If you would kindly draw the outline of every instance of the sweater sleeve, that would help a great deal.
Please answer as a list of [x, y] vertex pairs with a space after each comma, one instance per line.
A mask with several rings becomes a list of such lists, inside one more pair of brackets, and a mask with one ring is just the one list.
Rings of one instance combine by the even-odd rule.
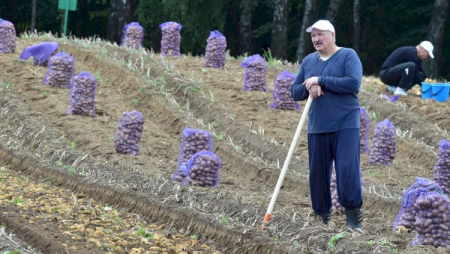
[[[361, 84], [362, 76], [362, 65], [359, 58], [354, 50], [349, 50], [345, 56], [344, 63], [344, 76], [342, 77], [323, 76], [319, 77], [319, 85], [321, 85], [324, 90], [328, 90], [337, 93], [353, 93], [358, 92]], [[336, 64], [340, 64], [337, 61]]]
[[291, 87], [291, 92], [292, 98], [296, 101], [301, 101], [307, 99], [309, 95], [309, 91], [307, 90], [303, 84], [303, 83], [305, 79], [305, 71], [304, 64], [305, 66], [305, 61], [303, 61], [301, 65], [298, 73]]

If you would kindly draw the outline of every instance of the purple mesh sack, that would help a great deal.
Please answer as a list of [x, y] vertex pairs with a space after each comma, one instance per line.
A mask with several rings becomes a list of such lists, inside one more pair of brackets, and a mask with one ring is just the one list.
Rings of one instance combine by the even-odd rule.
[[142, 136], [145, 119], [141, 113], [135, 110], [130, 112], [124, 112], [122, 115], [117, 128], [117, 131], [114, 138], [115, 149], [118, 154], [124, 154], [139, 155], [140, 149], [140, 140]]
[[360, 107], [360, 153], [369, 153], [369, 140], [370, 122], [370, 118], [365, 108], [364, 107]]
[[433, 188], [434, 189], [421, 192], [414, 206], [416, 214], [415, 221], [415, 228], [418, 234], [415, 237], [411, 244], [412, 246], [419, 245], [430, 245], [436, 247], [444, 246], [442, 247], [450, 246], [450, 201], [447, 196], [443, 194], [441, 189]]
[[43, 42], [32, 46], [26, 47], [21, 54], [19, 58], [23, 60], [26, 60], [33, 56], [34, 59], [34, 65], [36, 65], [47, 66], [48, 62], [52, 56], [53, 56], [57, 53], [58, 47], [58, 43], [56, 42]]
[[269, 92], [269, 89], [267, 87], [267, 63], [258, 53], [245, 59], [241, 64], [242, 67], [245, 67], [245, 74], [244, 91], [264, 91]]
[[43, 85], [48, 85], [65, 88], [70, 88], [70, 82], [74, 74], [75, 68], [74, 58], [68, 54], [61, 51], [51, 58], [49, 62], [47, 71], [43, 81]]
[[296, 75], [288, 71], [284, 71], [275, 78], [274, 85], [273, 97], [274, 101], [270, 107], [274, 109], [291, 110], [300, 110], [301, 108], [299, 103], [293, 100], [290, 89], [294, 80], [295, 80]]
[[125, 46], [137, 49], [141, 48], [143, 45], [144, 34], [144, 30], [142, 26], [137, 22], [132, 22], [124, 27], [121, 42], [121, 46]]
[[398, 226], [402, 226], [409, 230], [413, 230], [415, 227], [415, 218], [416, 214], [414, 206], [420, 193], [427, 190], [432, 189], [441, 189], [437, 183], [430, 180], [426, 178], [416, 177], [415, 182], [403, 193], [402, 198], [402, 204], [399, 212], [397, 215], [395, 220], [393, 224], [392, 230], [395, 232]]
[[392, 123], [389, 120], [385, 119], [377, 125], [374, 129], [374, 135], [370, 149], [369, 154], [369, 164], [372, 165], [384, 165], [384, 166], [392, 164], [396, 154], [396, 148], [397, 140], [396, 129]]
[[[339, 203], [339, 198], [337, 190], [336, 175], [336, 173], [334, 163], [333, 164], [332, 176], [330, 186], [330, 192], [332, 196], [332, 209], [334, 213], [344, 213], [345, 211], [345, 207], [341, 206], [340, 201]], [[361, 167], [360, 169], [360, 178], [361, 186], [363, 185], [362, 172]]]
[[440, 185], [443, 190], [445, 194], [450, 194], [450, 142], [446, 140], [440, 140], [439, 145], [439, 149], [437, 155], [437, 160], [436, 164], [434, 168], [434, 180]]
[[218, 31], [216, 30], [210, 32], [210, 35], [207, 40], [206, 53], [205, 52], [204, 66], [206, 67], [221, 68], [225, 66], [226, 56], [226, 50], [227, 44], [225, 36]]
[[166, 56], [180, 56], [180, 46], [181, 38], [180, 31], [182, 27], [182, 25], [176, 22], [175, 22], [169, 21], [171, 22], [166, 22], [159, 25], [161, 29], [162, 33], [161, 48], [161, 55]]
[[182, 136], [180, 148], [180, 153], [178, 159], [178, 164], [177, 171], [174, 176], [173, 180], [182, 182], [186, 176], [182, 171], [182, 167], [186, 165], [187, 161], [195, 154], [201, 151], [206, 150], [204, 151], [214, 152], [214, 148], [210, 133], [204, 130], [196, 129], [190, 129], [186, 126], [182, 133]]
[[212, 152], [208, 151], [202, 151], [193, 155], [181, 169], [181, 171], [176, 173], [174, 177], [177, 178], [177, 174], [180, 175], [180, 172], [184, 176], [186, 176], [185, 180], [182, 185], [191, 184], [206, 187], [217, 186], [219, 182], [219, 170], [221, 166], [221, 162], [219, 156]]
[[88, 72], [82, 72], [72, 78], [70, 86], [71, 87], [70, 96], [70, 107], [67, 113], [77, 115], [84, 115], [86, 116], [91, 115], [96, 118], [95, 109], [95, 98], [97, 86], [96, 79]]
[[0, 51], [5, 54], [12, 53], [14, 53], [16, 48], [16, 31], [14, 25], [10, 22], [6, 20], [0, 19]]

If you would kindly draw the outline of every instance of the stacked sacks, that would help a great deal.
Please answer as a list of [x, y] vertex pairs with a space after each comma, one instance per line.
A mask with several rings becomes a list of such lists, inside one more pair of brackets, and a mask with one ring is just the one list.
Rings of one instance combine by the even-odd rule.
[[43, 42], [32, 46], [26, 47], [21, 54], [19, 58], [23, 60], [27, 60], [28, 59], [32, 56], [34, 59], [34, 65], [47, 66], [49, 61], [52, 56], [56, 55], [58, 48], [58, 43], [56, 42]]
[[393, 125], [389, 120], [385, 119], [377, 125], [374, 129], [374, 135], [369, 153], [369, 164], [372, 165], [384, 165], [384, 166], [392, 164], [396, 154], [396, 148], [397, 140], [396, 129]]
[[123, 32], [121, 43], [121, 46], [125, 46], [137, 49], [141, 48], [143, 46], [144, 32], [143, 27], [137, 22], [132, 22], [124, 27]]
[[440, 185], [443, 190], [445, 194], [449, 195], [450, 193], [450, 142], [446, 140], [440, 140], [439, 145], [439, 149], [437, 155], [437, 160], [436, 164], [434, 168], [434, 180]]
[[5, 54], [12, 53], [14, 53], [16, 48], [16, 31], [14, 26], [11, 22], [1, 19], [0, 20], [0, 51]]
[[43, 85], [49, 85], [58, 87], [69, 88], [70, 86], [70, 82], [73, 76], [75, 69], [74, 58], [68, 54], [61, 51], [51, 58], [49, 62], [47, 71], [43, 81]]
[[360, 153], [369, 153], [369, 141], [370, 123], [370, 119], [366, 109], [364, 107], [360, 107]]
[[402, 195], [402, 205], [398, 214], [393, 224], [393, 231], [396, 231], [398, 227], [402, 226], [409, 230], [415, 229], [416, 213], [414, 206], [420, 193], [425, 190], [430, 189], [440, 188], [437, 183], [425, 178], [416, 177], [415, 183], [410, 186]]
[[95, 111], [95, 97], [96, 93], [97, 85], [95, 78], [88, 72], [82, 72], [78, 75], [73, 77], [70, 87], [71, 87], [70, 96], [70, 107], [67, 113], [77, 115], [91, 115], [94, 117], [96, 116]]
[[219, 170], [221, 166], [221, 162], [219, 156], [209, 151], [202, 151], [193, 155], [188, 161], [182, 168], [183, 175], [187, 176], [186, 180], [182, 185], [192, 184], [204, 187], [209, 187], [216, 186], [219, 182]]
[[[331, 177], [330, 188], [330, 192], [332, 196], [332, 208], [333, 212], [338, 213], [343, 213], [345, 212], [345, 208], [340, 204], [337, 189], [336, 173], [334, 164], [333, 162], [332, 179]], [[362, 171], [360, 167], [360, 177], [361, 187], [363, 183], [362, 176]]]
[[221, 68], [225, 66], [226, 54], [226, 50], [227, 44], [225, 36], [215, 29], [214, 31], [210, 32], [210, 35], [207, 40], [207, 44], [204, 62], [204, 66], [207, 67], [217, 68]]
[[161, 29], [162, 33], [161, 48], [161, 55], [166, 56], [180, 56], [180, 46], [181, 38], [180, 31], [182, 27], [182, 25], [178, 23], [174, 22], [166, 22], [159, 25]]
[[182, 133], [182, 136], [180, 148], [180, 153], [178, 159], [178, 165], [176, 173], [174, 175], [173, 180], [181, 182], [184, 181], [187, 176], [182, 170], [191, 157], [195, 154], [204, 150], [205, 151], [213, 152], [214, 148], [212, 140], [210, 133], [204, 130], [196, 129], [190, 129], [186, 127], [185, 128]]
[[139, 155], [140, 149], [140, 140], [142, 136], [143, 130], [143, 126], [145, 122], [145, 118], [143, 116], [140, 112], [134, 110], [130, 112], [124, 112], [122, 115], [117, 128], [117, 131], [114, 138], [115, 148], [116, 152], [120, 154], [124, 154]]
[[244, 91], [264, 91], [269, 92], [266, 82], [267, 78], [267, 63], [258, 53], [245, 59], [241, 64], [242, 67], [245, 67], [245, 74]]
[[274, 88], [273, 97], [274, 101], [270, 107], [275, 109], [290, 110], [300, 110], [300, 104], [292, 99], [291, 90], [292, 83], [295, 79], [296, 75], [288, 71], [284, 71], [277, 76], [274, 83]]

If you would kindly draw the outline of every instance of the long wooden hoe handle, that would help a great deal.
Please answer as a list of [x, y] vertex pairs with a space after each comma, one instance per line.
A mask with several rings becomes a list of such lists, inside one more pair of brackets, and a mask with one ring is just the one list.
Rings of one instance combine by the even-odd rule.
[[299, 138], [309, 110], [311, 104], [313, 100], [312, 96], [309, 96], [306, 103], [296, 131], [285, 161], [282, 169], [276, 186], [266, 213], [263, 223], [260, 227], [261, 230], [263, 230], [266, 223], [269, 221], [278, 195], [287, 170], [288, 168]]

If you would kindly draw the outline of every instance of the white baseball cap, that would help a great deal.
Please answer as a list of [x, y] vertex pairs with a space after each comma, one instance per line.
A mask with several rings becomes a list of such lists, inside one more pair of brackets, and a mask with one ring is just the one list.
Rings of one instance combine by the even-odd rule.
[[431, 58], [434, 58], [433, 51], [434, 47], [431, 42], [427, 41], [422, 41], [420, 44], [420, 46], [426, 50], [429, 54]]
[[327, 20], [319, 20], [311, 26], [306, 29], [306, 32], [311, 33], [314, 28], [325, 31], [335, 32], [334, 26]]

